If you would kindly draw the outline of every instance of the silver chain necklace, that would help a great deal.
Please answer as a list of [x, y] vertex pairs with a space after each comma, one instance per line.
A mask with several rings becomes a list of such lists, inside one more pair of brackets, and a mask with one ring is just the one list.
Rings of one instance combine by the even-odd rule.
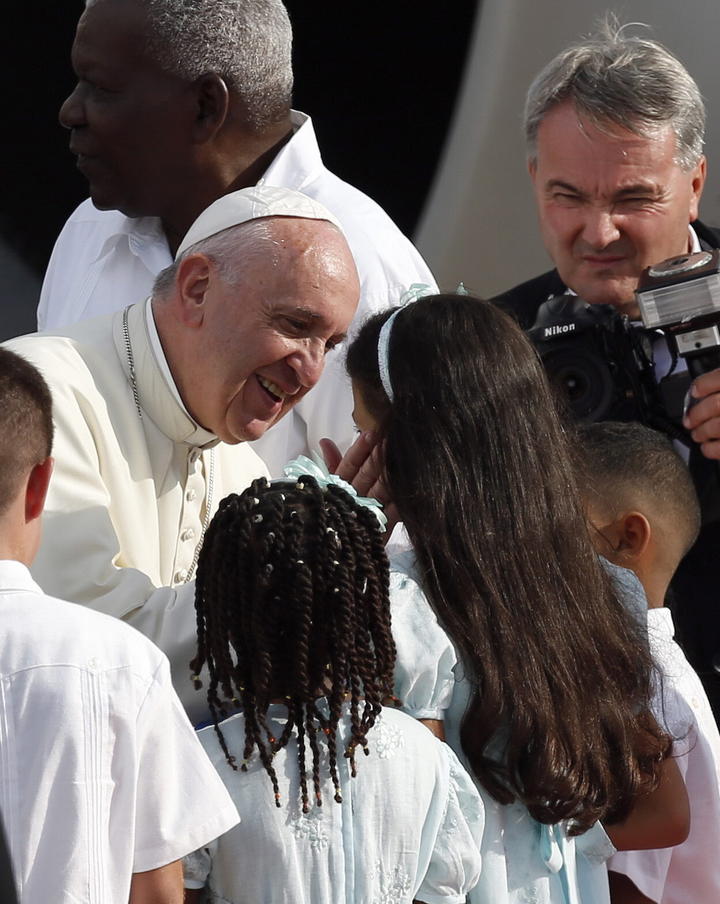
[[[206, 509], [202, 525], [200, 538], [196, 546], [192, 562], [184, 583], [191, 581], [195, 571], [206, 532], [210, 522], [214, 483], [214, 449], [209, 449], [208, 454], [208, 473], [206, 503]], [[142, 410], [140, 404], [134, 362], [134, 358], [129, 333], [128, 321], [130, 305], [123, 310], [122, 321], [123, 334], [132, 392], [138, 416], [142, 420]]]
[[139, 401], [139, 395], [137, 385], [132, 348], [129, 335], [128, 319], [130, 306], [127, 306], [123, 312], [122, 321], [123, 333], [132, 391], [138, 415], [142, 421], [142, 412]]

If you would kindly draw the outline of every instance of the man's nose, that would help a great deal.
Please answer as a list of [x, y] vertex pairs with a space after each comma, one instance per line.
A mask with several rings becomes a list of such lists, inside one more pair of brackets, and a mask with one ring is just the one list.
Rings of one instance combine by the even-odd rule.
[[597, 250], [601, 250], [620, 238], [620, 231], [611, 210], [590, 207], [586, 210], [583, 228], [583, 238], [588, 245]]
[[84, 125], [85, 119], [84, 105], [80, 95], [80, 85], [78, 84], [64, 101], [60, 108], [58, 116], [59, 121], [62, 126], [68, 129], [72, 129]]
[[323, 343], [316, 341], [312, 341], [288, 357], [288, 362], [295, 372], [302, 387], [309, 389], [316, 385], [322, 374], [325, 361], [325, 351]]

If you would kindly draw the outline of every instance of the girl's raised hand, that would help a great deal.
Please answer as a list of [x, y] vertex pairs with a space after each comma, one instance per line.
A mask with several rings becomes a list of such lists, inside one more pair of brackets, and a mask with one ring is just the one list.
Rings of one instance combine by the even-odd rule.
[[345, 454], [341, 454], [336, 444], [330, 439], [320, 439], [320, 446], [328, 470], [350, 483], [360, 496], [368, 496], [376, 499], [383, 505], [383, 509], [388, 519], [387, 531], [385, 537], [388, 541], [399, 519], [395, 507], [391, 501], [388, 492], [382, 479], [382, 460], [381, 447], [376, 443], [375, 435], [371, 432], [361, 432]]

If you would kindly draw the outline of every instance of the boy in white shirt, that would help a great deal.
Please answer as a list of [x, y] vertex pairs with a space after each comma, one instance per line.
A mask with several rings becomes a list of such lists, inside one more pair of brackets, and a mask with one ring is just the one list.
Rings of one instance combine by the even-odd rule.
[[44, 595], [28, 573], [40, 539], [40, 519], [52, 469], [52, 399], [44, 380], [33, 366], [7, 349], [0, 349], [0, 619], [3, 641], [0, 651], [0, 808], [21, 904], [102, 904], [182, 904], [181, 857], [231, 828], [239, 820], [235, 809], [196, 738], [171, 685], [167, 659], [151, 642], [119, 620]]
[[689, 472], [667, 437], [637, 423], [606, 422], [582, 426], [579, 430], [584, 462], [587, 514], [598, 551], [613, 563], [633, 571], [643, 584], [648, 604], [648, 628], [650, 647], [660, 671], [654, 714], [674, 739], [674, 755], [685, 781], [691, 809], [691, 829], [686, 841], [674, 848], [617, 853], [608, 863], [613, 904], [682, 904], [720, 901], [720, 736], [703, 686], [675, 640], [671, 613], [664, 605], [665, 595], [676, 568], [697, 537], [700, 525], [699, 505]]

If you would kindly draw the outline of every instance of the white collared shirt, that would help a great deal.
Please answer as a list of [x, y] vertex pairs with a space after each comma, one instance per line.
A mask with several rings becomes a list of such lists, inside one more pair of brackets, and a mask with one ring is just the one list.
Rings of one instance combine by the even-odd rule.
[[[159, 219], [148, 217], [131, 219], [116, 211], [98, 211], [88, 199], [70, 216], [57, 240], [46, 273], [38, 309], [39, 330], [62, 328], [83, 319], [122, 309], [150, 295], [156, 274], [173, 262]], [[436, 288], [431, 272], [415, 248], [374, 201], [324, 168], [311, 120], [303, 113], [292, 111], [293, 135], [271, 164], [258, 183], [295, 189], [324, 204], [340, 221], [357, 266], [361, 284], [361, 297], [350, 335], [371, 315], [397, 303], [404, 290], [414, 283], [424, 283]], [[342, 345], [328, 355], [324, 374], [317, 386], [255, 445], [272, 476], [282, 476], [282, 466], [298, 455], [318, 448], [319, 438], [332, 437], [344, 450], [354, 439], [351, 389], [344, 368], [344, 349]]]
[[699, 679], [674, 639], [674, 627], [670, 610], [662, 607], [648, 610], [648, 629], [651, 651], [662, 675], [662, 686], [656, 689], [653, 710], [659, 722], [674, 738], [673, 755], [685, 782], [690, 803], [691, 824], [688, 839], [680, 845], [660, 850], [619, 852], [608, 863], [609, 869], [627, 875], [642, 893], [659, 904], [688, 904], [720, 901], [720, 737], [707, 696]]
[[20, 562], [0, 560], [0, 611], [4, 639], [0, 649], [0, 807], [22, 904], [127, 904], [132, 874], [160, 868], [217, 837], [237, 823], [237, 812], [190, 726], [171, 685], [167, 658], [139, 633], [116, 619], [44, 595]]

